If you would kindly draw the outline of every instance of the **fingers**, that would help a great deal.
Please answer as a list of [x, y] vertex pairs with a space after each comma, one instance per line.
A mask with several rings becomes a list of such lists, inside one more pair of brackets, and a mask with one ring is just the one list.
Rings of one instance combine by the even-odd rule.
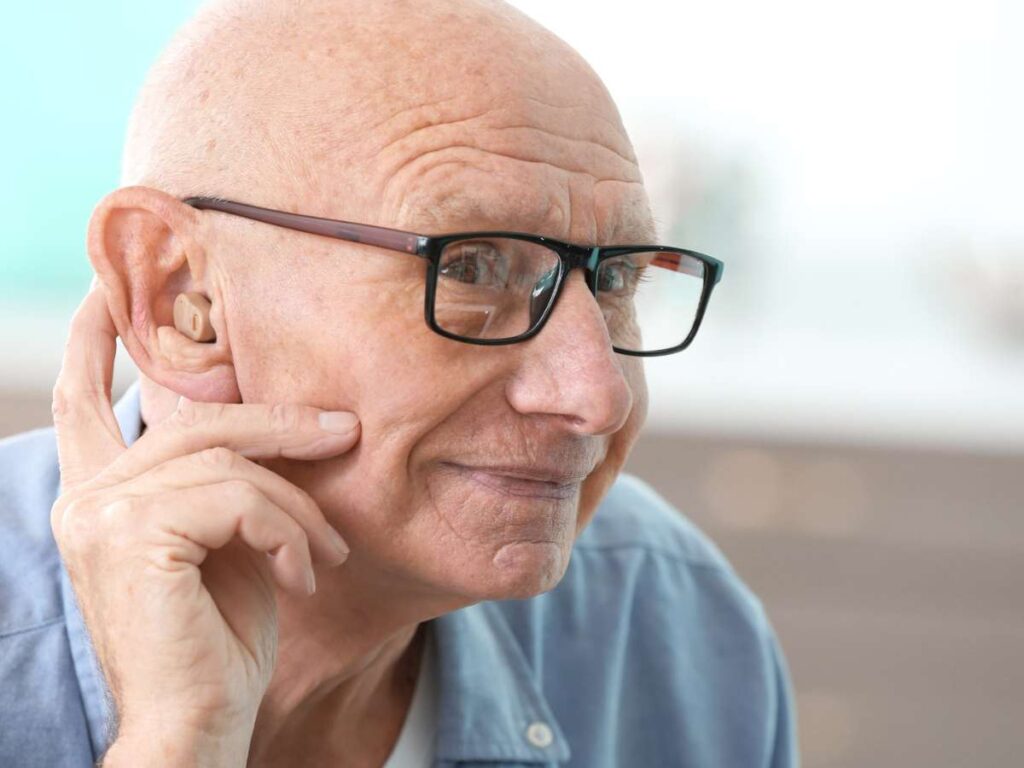
[[125, 451], [125, 447], [111, 403], [110, 393], [117, 333], [101, 288], [95, 283], [73, 317], [66, 345], [62, 367], [53, 392], [53, 415], [58, 447], [62, 487], [69, 488], [93, 477]]
[[220, 549], [237, 536], [243, 543], [255, 550], [270, 555], [269, 565], [276, 581], [282, 588], [300, 595], [310, 595], [316, 587], [307, 536], [295, 519], [275, 504], [255, 486], [242, 480], [227, 480], [213, 484], [176, 489], [163, 494], [107, 501], [87, 496], [63, 506], [54, 530], [62, 553], [74, 561], [85, 555], [92, 562], [100, 552], [108, 563], [121, 563], [124, 554], [143, 558], [153, 566], [171, 572], [201, 565], [210, 550]]
[[[164, 564], [172, 568], [186, 563], [199, 567], [210, 550], [220, 549], [236, 536], [254, 550], [271, 555], [270, 567], [276, 581], [282, 588], [299, 595], [309, 595], [315, 591], [315, 578], [307, 536], [296, 520], [266, 497], [255, 485], [239, 480], [228, 480], [208, 486], [194, 486], [173, 491], [165, 495], [147, 497], [135, 514], [144, 522], [142, 549], [158, 553]], [[154, 549], [154, 544], [162, 541], [164, 545]]]
[[163, 494], [193, 486], [205, 486], [229, 481], [244, 482], [254, 487], [277, 507], [291, 516], [303, 530], [317, 559], [329, 565], [337, 565], [347, 559], [349, 548], [339, 533], [328, 523], [319, 507], [310, 495], [270, 470], [257, 464], [226, 448], [215, 447], [168, 461], [120, 485], [117, 493], [137, 497]]
[[226, 404], [193, 402], [183, 398], [174, 414], [145, 433], [132, 447], [131, 451], [122, 454], [103, 474], [103, 483], [119, 482], [177, 457], [220, 446], [228, 448], [246, 457], [261, 458], [324, 459], [348, 451], [359, 438], [359, 424], [355, 415], [347, 412], [330, 412], [299, 404]]

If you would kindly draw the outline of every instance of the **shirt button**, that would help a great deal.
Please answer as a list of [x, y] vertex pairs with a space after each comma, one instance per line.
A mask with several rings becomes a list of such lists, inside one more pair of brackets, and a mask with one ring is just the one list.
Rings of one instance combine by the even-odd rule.
[[526, 736], [529, 742], [536, 747], [543, 748], [550, 746], [553, 740], [553, 734], [551, 729], [546, 723], [537, 721], [530, 724], [526, 731]]

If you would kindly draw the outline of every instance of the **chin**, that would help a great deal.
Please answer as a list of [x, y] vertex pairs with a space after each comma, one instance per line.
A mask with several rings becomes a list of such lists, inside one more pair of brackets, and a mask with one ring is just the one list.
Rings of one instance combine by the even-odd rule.
[[471, 591], [481, 600], [523, 599], [532, 597], [553, 589], [563, 577], [568, 565], [571, 549], [560, 543], [549, 541], [536, 542], [530, 541], [519, 541], [504, 545], [495, 554], [482, 573], [477, 574]]

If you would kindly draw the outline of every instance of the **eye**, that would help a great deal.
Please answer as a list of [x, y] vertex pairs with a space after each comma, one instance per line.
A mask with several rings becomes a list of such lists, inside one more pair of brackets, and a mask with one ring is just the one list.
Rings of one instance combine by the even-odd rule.
[[637, 253], [603, 261], [597, 269], [597, 291], [604, 293], [615, 294], [623, 296], [631, 296], [636, 293], [638, 285], [651, 279], [650, 268], [651, 254], [643, 253]]
[[509, 268], [507, 256], [493, 244], [485, 241], [456, 242], [447, 247], [443, 253], [439, 267], [439, 273], [441, 277], [472, 285], [496, 287], [502, 287], [507, 283]]
[[598, 269], [597, 282], [598, 291], [608, 293], [620, 293], [633, 292], [638, 283], [648, 279], [645, 270], [646, 264], [640, 265], [633, 263], [628, 256], [604, 261]]
[[617, 264], [607, 264], [602, 266], [598, 274], [598, 290], [604, 292], [617, 292], [622, 290], [625, 284], [625, 279], [622, 273], [621, 265]]

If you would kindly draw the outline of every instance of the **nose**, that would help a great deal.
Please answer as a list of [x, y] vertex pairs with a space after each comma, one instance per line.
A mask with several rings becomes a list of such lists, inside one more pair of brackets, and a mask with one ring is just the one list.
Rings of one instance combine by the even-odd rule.
[[632, 408], [633, 394], [623, 372], [618, 355], [613, 351], [602, 312], [586, 284], [581, 270], [573, 270], [567, 278], [555, 307], [542, 330], [531, 339], [521, 343], [522, 357], [516, 371], [507, 384], [506, 397], [514, 409], [523, 414], [543, 414], [560, 417], [572, 431], [582, 434], [602, 435], [616, 432], [623, 426]]

